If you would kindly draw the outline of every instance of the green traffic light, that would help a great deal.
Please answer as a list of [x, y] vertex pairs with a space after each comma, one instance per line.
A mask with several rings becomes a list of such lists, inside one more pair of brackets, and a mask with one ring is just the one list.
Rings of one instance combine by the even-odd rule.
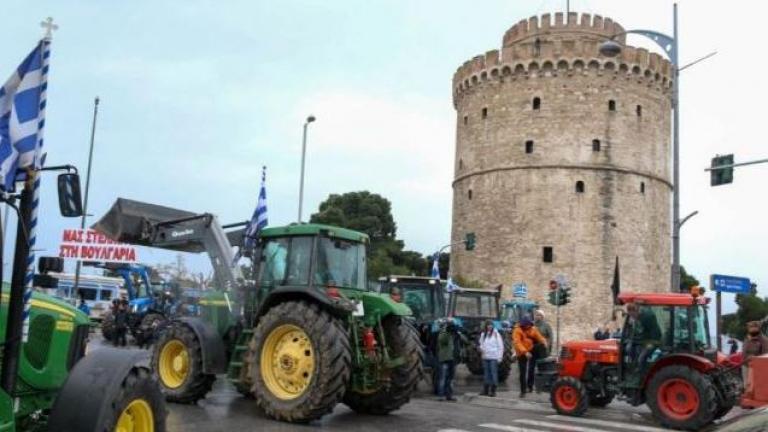
[[728, 155], [712, 157], [711, 166], [712, 170], [710, 171], [711, 177], [711, 186], [717, 186], [725, 184], [729, 184], [733, 182], [733, 167], [720, 169], [714, 169], [721, 166], [734, 165], [734, 157], [733, 153]]

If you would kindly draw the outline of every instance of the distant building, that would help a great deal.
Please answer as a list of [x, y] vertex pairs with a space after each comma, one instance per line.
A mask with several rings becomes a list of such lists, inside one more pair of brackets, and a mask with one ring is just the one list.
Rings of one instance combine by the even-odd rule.
[[[509, 286], [521, 280], [529, 285], [529, 297], [546, 305], [548, 281], [559, 273], [576, 283], [565, 318], [565, 337], [589, 337], [596, 328], [610, 318], [612, 281], [616, 256], [620, 257], [622, 289], [668, 291], [670, 280], [670, 194], [670, 128], [672, 69], [668, 61], [641, 48], [625, 47], [619, 57], [609, 58], [599, 55], [599, 44], [625, 30], [609, 18], [571, 13], [568, 20], [561, 13], [523, 20], [505, 32], [501, 51], [493, 50], [465, 62], [453, 77], [453, 100], [457, 115], [452, 242], [462, 241], [469, 232], [477, 237], [474, 251], [454, 248], [451, 255], [451, 271], [466, 278]], [[615, 39], [624, 44], [623, 34]]]

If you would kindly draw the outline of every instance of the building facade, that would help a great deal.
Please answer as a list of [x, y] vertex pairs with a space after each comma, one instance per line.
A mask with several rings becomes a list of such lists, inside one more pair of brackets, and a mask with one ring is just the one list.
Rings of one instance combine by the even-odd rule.
[[572, 301], [562, 312], [565, 338], [586, 337], [611, 317], [611, 288], [616, 260], [619, 256], [622, 290], [668, 291], [670, 278], [670, 201], [672, 188], [670, 170], [672, 67], [664, 58], [641, 48], [625, 46], [619, 57], [601, 57], [598, 46], [610, 37], [624, 44], [623, 28], [612, 20], [598, 16], [557, 13], [521, 21], [505, 32], [502, 48], [471, 59], [459, 67], [453, 78], [453, 99], [457, 120], [452, 232], [452, 242], [460, 242], [470, 233], [476, 237], [476, 249], [452, 248], [451, 274], [467, 279], [510, 286], [516, 282], [526, 282], [530, 296], [552, 311], [547, 303], [548, 281], [560, 274], [573, 284]]

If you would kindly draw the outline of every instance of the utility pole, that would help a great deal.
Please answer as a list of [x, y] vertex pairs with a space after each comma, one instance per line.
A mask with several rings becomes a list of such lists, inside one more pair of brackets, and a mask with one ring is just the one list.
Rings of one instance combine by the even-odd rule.
[[303, 205], [304, 185], [305, 161], [306, 149], [307, 133], [308, 125], [316, 120], [316, 119], [313, 115], [309, 115], [306, 120], [303, 126], [302, 151], [301, 163], [300, 182], [299, 199], [298, 214], [298, 218], [297, 220], [300, 224], [302, 221], [302, 209]]
[[[85, 229], [88, 206], [89, 190], [93, 155], [97, 117], [98, 113], [99, 97], [97, 96], [94, 101], [94, 105], [92, 125], [90, 140], [89, 156], [88, 160], [85, 189], [83, 212], [81, 219], [81, 230]], [[76, 263], [75, 281], [72, 293], [77, 295], [79, 287], [79, 282], [82, 265], [82, 261], [78, 259]]]

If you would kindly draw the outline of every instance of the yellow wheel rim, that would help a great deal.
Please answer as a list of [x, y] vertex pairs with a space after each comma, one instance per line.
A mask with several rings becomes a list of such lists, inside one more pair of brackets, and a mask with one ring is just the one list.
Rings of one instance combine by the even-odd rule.
[[123, 411], [118, 419], [114, 432], [154, 432], [154, 419], [152, 410], [149, 404], [144, 399], [136, 399], [131, 402]]
[[175, 339], [166, 343], [161, 350], [158, 362], [158, 366], [160, 379], [164, 386], [173, 389], [180, 387], [185, 381], [189, 374], [190, 365], [189, 354], [186, 345], [180, 341]]
[[306, 391], [312, 380], [315, 366], [314, 353], [311, 342], [307, 334], [300, 328], [294, 325], [287, 324], [276, 327], [268, 336], [261, 351], [260, 372], [266, 386], [273, 395], [282, 400], [291, 400], [299, 397]]

